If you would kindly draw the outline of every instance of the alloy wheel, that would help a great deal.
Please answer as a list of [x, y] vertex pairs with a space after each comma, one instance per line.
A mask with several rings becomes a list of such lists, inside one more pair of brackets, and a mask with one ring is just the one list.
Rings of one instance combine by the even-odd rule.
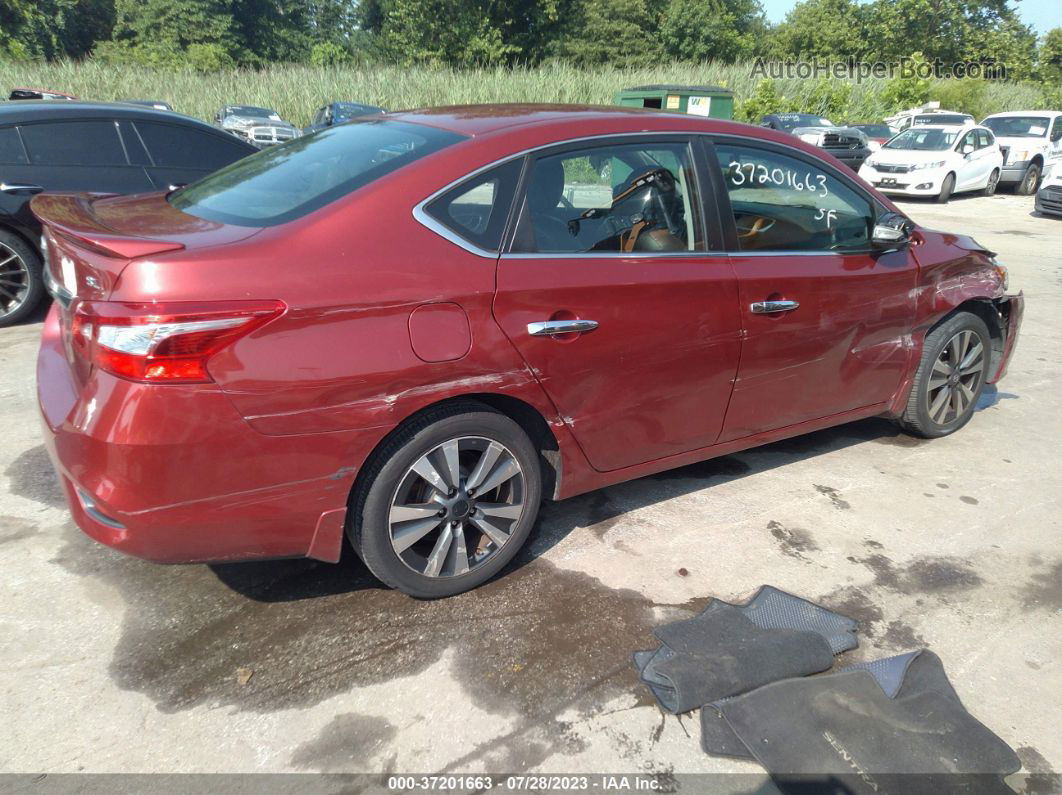
[[28, 266], [20, 255], [4, 243], [0, 241], [0, 318], [8, 315], [18, 309], [24, 302], [30, 290], [31, 278]]
[[971, 330], [963, 330], [954, 335], [945, 345], [934, 363], [926, 386], [928, 413], [931, 420], [938, 425], [947, 425], [955, 421], [967, 411], [977, 396], [981, 381], [984, 375], [985, 359], [985, 347], [978, 334]]
[[519, 462], [508, 448], [494, 440], [475, 436], [463, 436], [446, 441], [420, 457], [408, 468], [392, 498], [388, 520], [392, 548], [405, 565], [421, 575], [434, 578], [461, 576], [482, 566], [505, 546], [515, 525], [525, 510], [525, 477]]

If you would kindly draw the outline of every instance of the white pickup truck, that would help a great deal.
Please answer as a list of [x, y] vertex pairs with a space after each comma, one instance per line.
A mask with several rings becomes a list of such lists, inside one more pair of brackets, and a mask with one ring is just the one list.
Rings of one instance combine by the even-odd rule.
[[1004, 156], [1004, 163], [999, 184], [1015, 184], [1017, 194], [1030, 195], [1036, 192], [1042, 175], [1052, 168], [1062, 170], [1062, 111], [1012, 111], [990, 115], [981, 124], [993, 131]]

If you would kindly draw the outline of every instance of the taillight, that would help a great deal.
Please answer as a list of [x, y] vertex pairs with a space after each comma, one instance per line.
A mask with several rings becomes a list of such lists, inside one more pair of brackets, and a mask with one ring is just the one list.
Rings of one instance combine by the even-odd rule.
[[76, 304], [71, 327], [71, 344], [88, 360], [105, 371], [132, 380], [151, 383], [208, 382], [212, 380], [206, 367], [209, 358], [241, 337], [281, 314], [285, 307], [280, 301], [126, 303], [81, 301]]

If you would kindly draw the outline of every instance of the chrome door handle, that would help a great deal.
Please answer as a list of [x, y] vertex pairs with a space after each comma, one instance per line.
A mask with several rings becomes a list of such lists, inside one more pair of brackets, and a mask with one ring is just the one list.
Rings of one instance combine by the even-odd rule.
[[573, 319], [569, 320], [544, 321], [528, 323], [527, 329], [530, 336], [552, 336], [557, 334], [587, 332], [597, 328], [599, 324], [594, 320]]
[[12, 183], [0, 182], [0, 192], [16, 194], [21, 193], [27, 193], [36, 194], [44, 191], [43, 187], [38, 185], [23, 183]]
[[764, 314], [791, 311], [799, 308], [799, 302], [790, 300], [776, 300], [774, 301], [769, 301], [753, 302], [750, 307], [752, 312], [756, 314]]

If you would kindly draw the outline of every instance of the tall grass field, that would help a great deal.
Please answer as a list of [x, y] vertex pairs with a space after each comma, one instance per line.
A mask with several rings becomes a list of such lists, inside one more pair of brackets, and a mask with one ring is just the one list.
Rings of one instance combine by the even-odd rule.
[[[51, 88], [94, 100], [153, 99], [169, 101], [177, 111], [209, 121], [223, 104], [247, 104], [271, 107], [296, 125], [305, 126], [314, 110], [327, 102], [345, 100], [379, 105], [392, 110], [435, 105], [511, 102], [612, 104], [617, 91], [625, 87], [656, 83], [719, 85], [734, 90], [738, 104], [752, 94], [761, 78], [753, 74], [753, 63], [723, 64], [666, 63], [649, 68], [584, 68], [562, 63], [529, 68], [498, 67], [454, 70], [443, 67], [350, 66], [324, 67], [291, 64], [258, 70], [236, 69], [205, 74], [88, 62], [75, 63], [24, 63], [0, 62], [0, 92], [18, 86]], [[876, 121], [900, 108], [886, 107], [881, 97], [886, 80], [874, 79], [852, 84], [846, 119]], [[1030, 84], [987, 83], [982, 104], [986, 112], [1032, 108], [1042, 101], [1038, 87]], [[796, 100], [806, 112], [823, 113], [810, 97], [816, 80], [776, 80], [780, 94]]]

